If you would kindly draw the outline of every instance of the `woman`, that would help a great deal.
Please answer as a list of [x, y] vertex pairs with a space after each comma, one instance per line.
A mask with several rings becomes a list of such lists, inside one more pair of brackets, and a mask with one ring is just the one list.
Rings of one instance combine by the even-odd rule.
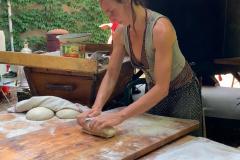
[[[108, 126], [114, 126], [119, 124], [130, 117], [138, 115], [148, 111], [149, 113], [159, 115], [190, 119], [195, 119], [201, 121], [202, 115], [200, 87], [190, 67], [183, 56], [179, 48], [176, 33], [169, 19], [162, 15], [145, 8], [141, 0], [98, 0], [102, 9], [110, 19], [112, 21], [117, 21], [121, 24], [116, 31], [113, 37], [113, 50], [107, 71], [99, 90], [94, 104], [91, 110], [82, 114], [77, 118], [80, 125], [84, 126], [85, 117], [93, 117], [89, 127], [94, 130], [98, 130]], [[129, 54], [133, 66], [144, 71], [149, 89], [147, 93], [136, 101], [131, 104], [120, 111], [116, 113], [109, 113], [102, 115], [101, 110], [113, 91], [118, 78], [125, 52]], [[197, 135], [201, 135], [201, 131], [199, 130]]]

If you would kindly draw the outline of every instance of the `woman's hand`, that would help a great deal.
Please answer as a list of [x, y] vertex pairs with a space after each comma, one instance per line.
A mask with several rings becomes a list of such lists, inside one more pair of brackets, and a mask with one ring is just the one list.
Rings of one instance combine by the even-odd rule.
[[77, 116], [77, 121], [81, 126], [85, 126], [85, 122], [86, 118], [89, 118], [97, 116], [101, 114], [101, 109], [94, 108], [92, 109], [91, 109], [82, 113]]
[[101, 24], [99, 27], [103, 30], [111, 29], [112, 25], [112, 23], [104, 23], [106, 24]]
[[105, 113], [100, 115], [96, 117], [91, 118], [91, 119], [88, 125], [86, 126], [91, 130], [100, 130], [106, 127], [113, 126], [115, 126], [121, 123], [125, 120], [125, 117], [120, 113], [122, 112], [119, 112], [115, 113]]

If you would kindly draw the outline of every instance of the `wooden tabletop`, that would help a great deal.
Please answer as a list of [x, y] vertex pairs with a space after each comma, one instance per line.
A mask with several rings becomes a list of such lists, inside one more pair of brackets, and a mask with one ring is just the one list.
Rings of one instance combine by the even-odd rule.
[[[2, 140], [0, 140], [0, 157], [4, 157], [4, 160], [21, 159], [59, 159], [64, 160], [83, 159], [94, 160], [99, 159], [108, 160], [115, 159], [113, 160], [124, 159], [135, 159], [148, 153], [192, 131], [198, 127], [198, 123], [197, 121], [155, 116], [146, 114], [132, 118], [117, 126], [118, 132], [116, 136], [110, 139], [104, 139], [83, 133], [80, 126], [76, 124], [75, 120], [68, 122], [58, 121], [52, 120], [46, 124], [37, 122], [33, 123], [24, 119], [24, 115], [20, 118], [16, 119], [16, 114], [0, 114], [0, 119], [2, 119], [0, 129], [0, 133], [2, 130]], [[29, 131], [24, 133], [24, 128]], [[14, 134], [19, 133], [14, 136]]]
[[0, 52], [0, 63], [5, 64], [11, 64], [25, 66], [30, 67], [43, 68], [61, 70], [66, 71], [81, 72], [86, 73], [93, 74], [97, 73], [97, 62], [94, 60], [85, 59], [81, 58], [74, 58], [58, 56], [41, 55], [35, 54], [29, 54], [17, 52], [1, 51]]
[[[197, 158], [194, 156], [198, 155], [199, 160], [201, 160], [209, 156], [218, 160], [228, 159], [235, 160], [239, 160], [240, 152], [236, 149], [204, 138], [189, 136], [184, 136], [177, 139], [176, 134], [169, 139], [169, 131], [174, 132], [173, 126], [178, 124], [180, 129], [185, 122], [183, 121], [179, 125], [179, 119], [174, 120], [163, 117], [159, 119], [164, 123], [155, 122], [154, 117], [143, 116], [142, 118], [137, 117], [119, 127], [120, 131], [116, 137], [107, 140], [82, 133], [80, 126], [76, 125], [75, 120], [61, 120], [55, 117], [47, 121], [38, 122], [26, 120], [25, 115], [23, 114], [16, 114], [4, 112], [0, 112], [0, 156], [4, 158], [4, 160], [23, 159], [75, 159], [101, 159], [105, 160], [112, 159], [133, 159], [142, 156], [139, 160], [166, 160], [170, 159], [187, 160], [191, 160]], [[155, 128], [158, 124], [162, 125], [159, 129]], [[157, 147], [165, 144], [169, 142], [171, 143], [161, 147]], [[147, 144], [148, 144], [148, 147], [141, 147]], [[155, 132], [160, 132], [158, 136]], [[162, 127], [162, 131], [158, 130]], [[160, 138], [160, 141], [155, 141]], [[123, 157], [120, 155], [127, 155]]]

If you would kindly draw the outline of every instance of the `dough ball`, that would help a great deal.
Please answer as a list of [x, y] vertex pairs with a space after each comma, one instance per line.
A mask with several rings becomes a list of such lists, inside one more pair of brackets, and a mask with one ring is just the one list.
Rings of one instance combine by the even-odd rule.
[[41, 121], [50, 119], [54, 116], [54, 112], [51, 110], [47, 108], [43, 107], [38, 107], [34, 108], [28, 111], [26, 115], [26, 118], [29, 120], [37, 121]]
[[104, 128], [102, 130], [98, 131], [96, 131], [88, 130], [84, 128], [83, 127], [83, 132], [93, 135], [105, 138], [110, 138], [116, 135], [117, 130], [113, 127], [108, 127]]
[[70, 109], [63, 109], [59, 111], [56, 113], [56, 116], [61, 119], [75, 119], [80, 112]]

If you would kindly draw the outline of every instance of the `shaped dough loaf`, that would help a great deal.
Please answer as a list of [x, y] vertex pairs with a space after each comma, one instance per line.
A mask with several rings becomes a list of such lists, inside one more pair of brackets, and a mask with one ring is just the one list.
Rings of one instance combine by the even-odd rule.
[[61, 119], [75, 119], [76, 117], [80, 112], [70, 109], [63, 109], [59, 111], [56, 113], [56, 116]]
[[59, 97], [51, 96], [34, 96], [27, 100], [25, 100], [18, 102], [14, 108], [8, 111], [13, 112], [23, 112], [28, 111], [33, 108], [40, 107], [44, 107], [52, 110], [56, 112], [63, 109], [71, 109], [82, 112], [88, 109], [88, 107], [84, 106], [83, 106], [80, 104], [75, 104], [67, 100], [63, 99]]
[[43, 107], [38, 107], [34, 108], [28, 111], [26, 115], [26, 118], [29, 120], [37, 121], [41, 121], [50, 119], [54, 116], [54, 112], [51, 110], [47, 108]]
[[94, 131], [84, 128], [83, 127], [82, 131], [91, 135], [93, 135], [105, 138], [110, 138], [116, 135], [117, 130], [113, 127], [106, 127], [99, 131]]

